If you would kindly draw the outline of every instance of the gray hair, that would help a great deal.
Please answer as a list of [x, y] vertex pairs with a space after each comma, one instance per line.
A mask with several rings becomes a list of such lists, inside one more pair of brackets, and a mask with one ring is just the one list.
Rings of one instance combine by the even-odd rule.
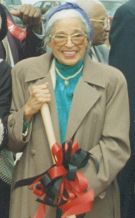
[[50, 40], [50, 36], [53, 28], [57, 21], [69, 18], [78, 18], [82, 21], [82, 25], [83, 23], [86, 30], [86, 34], [89, 35], [90, 29], [89, 31], [89, 27], [87, 23], [81, 14], [77, 11], [73, 9], [69, 9], [71, 10], [66, 11], [68, 10], [63, 10], [58, 12], [52, 16], [46, 24], [45, 29], [45, 45], [46, 47], [49, 40]]

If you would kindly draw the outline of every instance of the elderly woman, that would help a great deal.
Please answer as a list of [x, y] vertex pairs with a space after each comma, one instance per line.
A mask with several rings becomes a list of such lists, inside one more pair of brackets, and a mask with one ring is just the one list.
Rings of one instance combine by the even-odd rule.
[[[11, 112], [8, 122], [10, 139], [9, 148], [15, 152], [23, 152], [22, 156], [15, 166], [11, 202], [10, 218], [31, 218], [35, 215], [38, 205], [36, 201], [36, 196], [26, 187], [15, 188], [14, 185], [18, 181], [36, 176], [46, 171], [53, 164], [47, 137], [44, 128], [40, 111], [43, 104], [48, 102], [50, 109], [51, 115], [57, 142], [62, 143], [67, 139], [72, 138], [77, 141], [82, 149], [91, 153], [95, 161], [90, 159], [88, 163], [82, 170], [95, 194], [94, 206], [91, 212], [80, 216], [87, 218], [120, 218], [119, 207], [119, 194], [116, 177], [119, 172], [124, 166], [130, 155], [130, 149], [128, 136], [129, 130], [129, 122], [128, 99], [126, 82], [121, 72], [114, 68], [109, 66], [92, 62], [87, 54], [87, 50], [92, 38], [92, 29], [87, 16], [83, 10], [75, 4], [69, 3], [65, 3], [52, 10], [48, 16], [46, 28], [46, 42], [51, 51], [51, 54], [45, 54], [36, 58], [32, 58], [22, 61], [16, 65], [12, 72], [13, 90], [13, 96]], [[47, 205], [45, 216], [47, 218], [56, 218], [56, 208]]]

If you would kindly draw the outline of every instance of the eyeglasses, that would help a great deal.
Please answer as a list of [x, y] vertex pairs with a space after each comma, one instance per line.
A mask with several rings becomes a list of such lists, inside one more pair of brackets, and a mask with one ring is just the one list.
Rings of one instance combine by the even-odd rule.
[[104, 27], [104, 29], [106, 29], [110, 28], [110, 20], [107, 16], [105, 19], [93, 19], [95, 18], [91, 19], [91, 21], [103, 23]]
[[71, 35], [61, 34], [55, 34], [50, 36], [55, 42], [56, 43], [59, 45], [65, 45], [69, 39], [70, 37], [70, 41], [71, 40], [73, 44], [78, 45], [82, 44], [84, 41], [84, 39], [88, 36], [84, 33], [76, 33]]

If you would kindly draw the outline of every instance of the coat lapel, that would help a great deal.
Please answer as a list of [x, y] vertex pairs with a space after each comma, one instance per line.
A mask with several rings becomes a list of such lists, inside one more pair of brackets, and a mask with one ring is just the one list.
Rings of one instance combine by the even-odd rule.
[[86, 115], [91, 109], [96, 102], [98, 101], [101, 96], [101, 92], [96, 88], [99, 87], [103, 88], [105, 87], [105, 83], [101, 77], [100, 76], [100, 66], [98, 66], [97, 62], [96, 64], [87, 59], [90, 59], [88, 58], [87, 58], [83, 73], [83, 76], [77, 86], [75, 91], [71, 107], [69, 118], [68, 122], [66, 139], [72, 138], [81, 124]]
[[[67, 139], [72, 137], [75, 133], [81, 124], [86, 115], [93, 106], [98, 100], [100, 98], [101, 94], [97, 87], [104, 88], [105, 88], [105, 82], [101, 77], [101, 65], [97, 63], [92, 62], [88, 56], [87, 55], [83, 72], [83, 76], [77, 86], [75, 90], [73, 99], [70, 112], [67, 128], [67, 133], [66, 137]], [[30, 74], [28, 71], [25, 81], [28, 82], [36, 80], [36, 83], [39, 83], [48, 82], [52, 97], [52, 100], [50, 104], [50, 108], [52, 120], [53, 125], [57, 142], [60, 142], [60, 138], [58, 120], [56, 108], [54, 92], [50, 72], [49, 74], [51, 60], [51, 56], [45, 55], [43, 55], [38, 58], [36, 58], [34, 63], [33, 66], [33, 74], [31, 74], [31, 68], [30, 70]]]
[[88, 84], [81, 80], [77, 87], [74, 95], [72, 104], [69, 118], [67, 130], [67, 139], [72, 137], [75, 133], [80, 125], [85, 116], [92, 107], [96, 102], [99, 99], [100, 95], [97, 90], [92, 87]]

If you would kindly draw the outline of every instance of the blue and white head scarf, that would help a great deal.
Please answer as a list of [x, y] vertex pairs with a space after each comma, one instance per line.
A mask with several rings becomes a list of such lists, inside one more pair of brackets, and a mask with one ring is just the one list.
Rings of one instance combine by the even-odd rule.
[[68, 17], [73, 17], [73, 14], [76, 17], [80, 17], [80, 18], [84, 24], [86, 28], [88, 37], [89, 42], [90, 41], [92, 41], [93, 32], [92, 27], [92, 25], [88, 16], [84, 10], [75, 3], [67, 2], [66, 2], [52, 9], [47, 13], [46, 20], [46, 27], [45, 25], [46, 33], [47, 33], [51, 26], [58, 20], [64, 18], [62, 19], [66, 19], [68, 15]]

